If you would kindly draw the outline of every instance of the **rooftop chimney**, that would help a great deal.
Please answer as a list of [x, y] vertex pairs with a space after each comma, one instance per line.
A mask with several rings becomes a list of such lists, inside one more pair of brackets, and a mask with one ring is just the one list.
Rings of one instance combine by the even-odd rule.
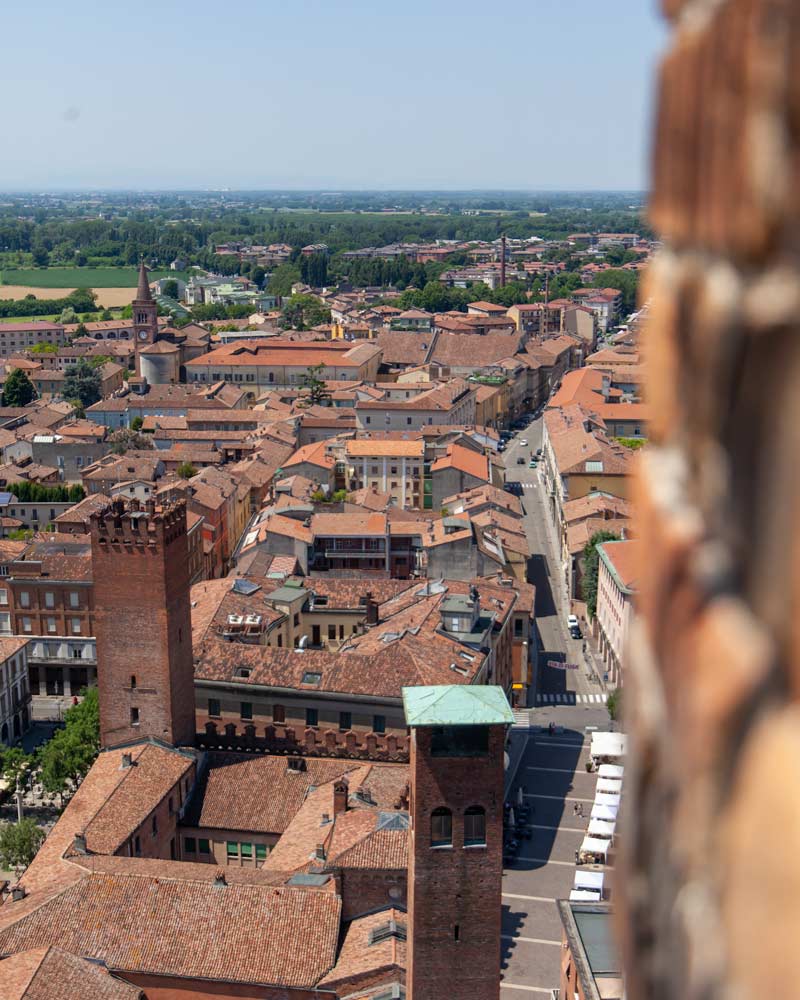
[[12, 890], [11, 894], [12, 896], [12, 901], [19, 901], [25, 898], [26, 890], [21, 886], [15, 886]]
[[324, 844], [318, 844], [315, 849], [314, 860], [322, 862], [326, 861], [326, 854]]
[[75, 851], [82, 853], [88, 853], [87, 844], [85, 834], [76, 833], [74, 836], [73, 846]]
[[218, 887], [222, 887], [227, 885], [227, 883], [224, 871], [219, 868], [215, 874], [213, 885]]
[[123, 753], [121, 760], [121, 769], [129, 769], [132, 765], [132, 757], [131, 753]]
[[366, 621], [367, 625], [377, 625], [379, 620], [378, 613], [378, 604], [374, 599], [372, 591], [368, 591], [365, 598], [366, 608]]
[[334, 807], [333, 805], [334, 816], [341, 814], [347, 810], [349, 794], [349, 785], [345, 776], [334, 783]]

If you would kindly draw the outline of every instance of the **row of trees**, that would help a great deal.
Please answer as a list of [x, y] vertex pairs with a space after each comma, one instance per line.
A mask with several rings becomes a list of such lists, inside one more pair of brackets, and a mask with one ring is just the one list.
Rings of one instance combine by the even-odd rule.
[[[82, 359], [71, 367], [62, 385], [62, 394], [64, 398], [73, 403], [80, 412], [100, 400], [102, 381], [100, 367], [111, 358], [107, 356], [96, 356], [90, 361]], [[3, 405], [9, 407], [24, 407], [36, 397], [36, 390], [34, 384], [26, 373], [17, 368], [11, 371], [3, 387]]]
[[61, 313], [66, 309], [71, 309], [75, 313], [93, 313], [99, 311], [100, 307], [96, 303], [96, 294], [90, 289], [77, 289], [64, 297], [55, 299], [39, 299], [30, 294], [21, 299], [0, 299], [0, 317], [33, 317]]
[[[46, 791], [61, 797], [82, 780], [94, 761], [100, 749], [99, 708], [97, 689], [93, 688], [84, 692], [83, 700], [65, 712], [64, 728], [56, 731], [52, 738], [30, 755], [18, 747], [3, 749], [0, 753], [0, 774], [10, 785], [17, 787], [36, 777]], [[0, 824], [0, 868], [10, 869], [29, 865], [44, 838], [44, 833], [31, 818], [26, 818], [20, 823]]]
[[21, 480], [8, 485], [7, 489], [16, 496], [19, 501], [32, 503], [63, 502], [77, 503], [84, 499], [86, 494], [82, 485], [78, 484], [49, 486], [27, 480]]

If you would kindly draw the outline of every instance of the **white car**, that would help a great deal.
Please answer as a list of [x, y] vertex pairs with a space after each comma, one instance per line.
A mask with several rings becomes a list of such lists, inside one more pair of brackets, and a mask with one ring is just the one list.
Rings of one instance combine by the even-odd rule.
[[527, 439], [524, 438], [520, 439], [519, 444], [522, 446], [527, 446], [528, 442]]
[[568, 618], [568, 628], [577, 627], [579, 623], [576, 615], [570, 614]]

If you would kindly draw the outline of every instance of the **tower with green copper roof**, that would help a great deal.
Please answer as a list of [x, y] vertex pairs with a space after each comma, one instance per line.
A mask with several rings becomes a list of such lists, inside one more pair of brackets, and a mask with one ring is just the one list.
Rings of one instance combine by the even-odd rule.
[[411, 731], [408, 958], [408, 991], [412, 1000], [499, 1000], [500, 958], [504, 764], [505, 737], [514, 717], [502, 688], [477, 684], [403, 688], [405, 719]]

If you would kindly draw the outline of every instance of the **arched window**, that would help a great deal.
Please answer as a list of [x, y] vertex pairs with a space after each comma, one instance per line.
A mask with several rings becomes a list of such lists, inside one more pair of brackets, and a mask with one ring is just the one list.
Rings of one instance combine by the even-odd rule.
[[465, 809], [464, 820], [464, 846], [486, 846], [486, 820], [484, 807], [479, 806], [473, 806]]
[[431, 815], [431, 846], [435, 847], [452, 846], [452, 815], [451, 810], [441, 807], [434, 810]]

